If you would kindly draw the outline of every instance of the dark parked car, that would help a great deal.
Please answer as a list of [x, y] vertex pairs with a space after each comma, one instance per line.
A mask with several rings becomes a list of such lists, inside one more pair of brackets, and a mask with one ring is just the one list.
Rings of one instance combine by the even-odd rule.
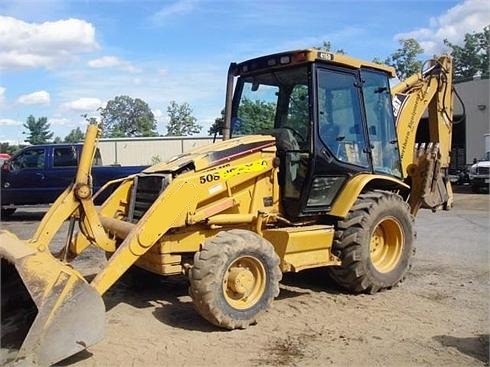
[[[8, 216], [20, 207], [51, 204], [69, 186], [75, 176], [78, 161], [82, 148], [82, 144], [49, 144], [25, 147], [2, 164], [0, 176], [1, 185], [0, 198], [2, 216]], [[121, 166], [117, 165], [103, 166], [99, 150], [97, 150], [92, 171], [93, 188], [95, 192], [108, 181], [140, 172], [148, 166]]]

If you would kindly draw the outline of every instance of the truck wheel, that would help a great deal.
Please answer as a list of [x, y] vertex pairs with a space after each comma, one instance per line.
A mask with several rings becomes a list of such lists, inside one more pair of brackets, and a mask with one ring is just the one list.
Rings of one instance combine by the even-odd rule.
[[413, 217], [410, 213], [408, 205], [397, 195], [389, 192], [373, 191], [361, 194], [345, 219], [338, 222], [332, 252], [341, 259], [341, 266], [329, 268], [330, 276], [342, 287], [354, 293], [374, 293], [380, 290], [392, 287], [403, 280], [411, 265], [411, 258], [414, 252], [413, 242], [415, 236], [413, 226]]
[[250, 325], [256, 323], [256, 319], [259, 314], [270, 307], [272, 301], [279, 293], [279, 282], [282, 276], [279, 266], [279, 258], [270, 243], [258, 235], [250, 231], [237, 229], [218, 233], [215, 237], [206, 240], [201, 250], [194, 255], [194, 263], [189, 273], [190, 284], [189, 293], [193, 300], [194, 306], [200, 315], [215, 325], [229, 329], [246, 328]]

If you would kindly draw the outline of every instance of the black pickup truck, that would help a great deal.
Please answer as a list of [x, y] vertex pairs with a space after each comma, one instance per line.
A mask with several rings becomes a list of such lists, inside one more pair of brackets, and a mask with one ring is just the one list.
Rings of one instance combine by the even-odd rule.
[[[9, 216], [18, 208], [46, 205], [54, 202], [59, 195], [65, 190], [74, 179], [78, 161], [83, 144], [48, 144], [27, 147], [19, 151], [1, 165], [0, 180], [1, 184], [0, 193], [1, 215], [5, 217]], [[92, 173], [93, 187], [95, 192], [108, 181], [127, 176], [141, 171], [148, 166], [121, 166], [117, 165], [103, 166], [100, 153], [97, 149]]]

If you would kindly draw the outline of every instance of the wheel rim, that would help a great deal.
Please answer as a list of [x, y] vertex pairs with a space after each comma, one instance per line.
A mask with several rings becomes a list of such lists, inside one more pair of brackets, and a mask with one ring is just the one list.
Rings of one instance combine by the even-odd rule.
[[378, 223], [371, 236], [370, 245], [370, 255], [371, 261], [377, 271], [383, 273], [391, 272], [397, 265], [401, 257], [404, 241], [404, 236], [402, 228], [399, 222], [394, 217], [384, 218], [384, 219]]
[[264, 293], [266, 285], [266, 272], [264, 266], [257, 258], [249, 256], [243, 256], [236, 259], [226, 270], [223, 280], [223, 290], [225, 298], [229, 305], [236, 309], [248, 309], [257, 303]]

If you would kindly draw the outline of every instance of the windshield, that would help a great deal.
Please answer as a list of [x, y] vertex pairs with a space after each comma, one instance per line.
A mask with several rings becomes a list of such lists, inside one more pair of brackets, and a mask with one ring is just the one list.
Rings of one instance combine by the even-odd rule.
[[366, 142], [362, 124], [362, 116], [359, 90], [358, 92], [356, 74], [327, 69], [319, 69], [317, 74], [318, 84], [318, 110], [319, 132], [320, 138], [338, 160], [355, 165], [364, 167], [368, 166], [368, 160], [365, 151]]
[[395, 127], [394, 120], [392, 103], [388, 78], [385, 74], [369, 70], [362, 70], [361, 74], [363, 81], [363, 96], [370, 144], [374, 171], [378, 173], [386, 173], [394, 176], [401, 177], [401, 164]]
[[288, 129], [294, 135], [300, 146], [305, 146], [308, 139], [309, 125], [308, 77], [306, 66], [301, 68], [289, 69], [242, 77], [238, 80], [234, 101], [234, 106], [232, 116], [232, 136], [262, 133], [269, 133], [271, 129]]

